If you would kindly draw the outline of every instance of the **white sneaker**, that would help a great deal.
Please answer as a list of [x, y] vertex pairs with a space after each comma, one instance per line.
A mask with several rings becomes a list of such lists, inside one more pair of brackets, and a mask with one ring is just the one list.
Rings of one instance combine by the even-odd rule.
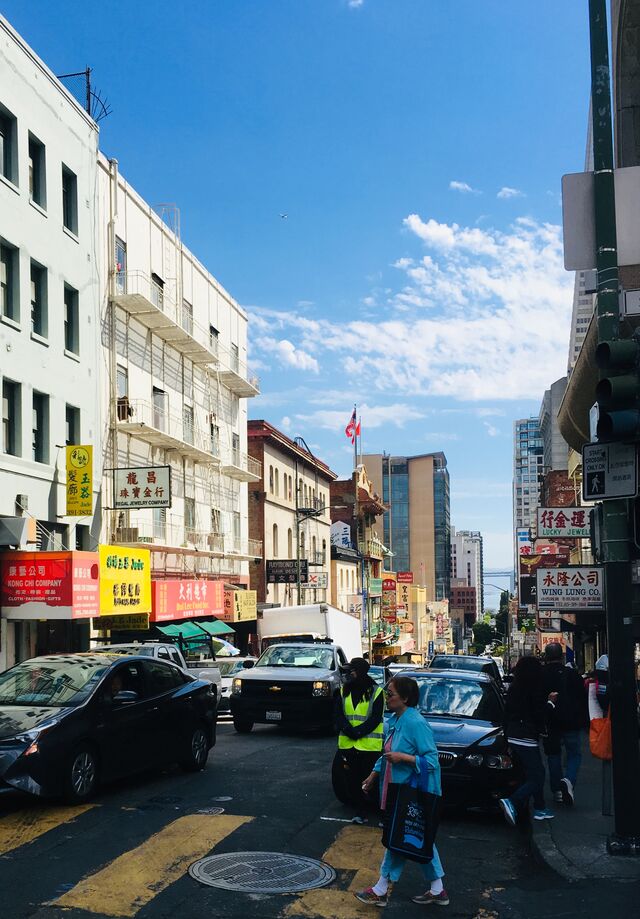
[[574, 804], [574, 794], [572, 782], [567, 778], [563, 778], [561, 781], [561, 793], [563, 804], [570, 806]]

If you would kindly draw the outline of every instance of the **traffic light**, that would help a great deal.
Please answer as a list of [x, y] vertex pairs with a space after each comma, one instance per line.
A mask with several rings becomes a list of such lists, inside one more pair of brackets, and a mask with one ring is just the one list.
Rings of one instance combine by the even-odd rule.
[[596, 430], [598, 442], [616, 441], [625, 442], [640, 441], [640, 343], [634, 338], [601, 342], [596, 348], [595, 357], [597, 366], [611, 375], [602, 378], [596, 387], [596, 399], [599, 409]]

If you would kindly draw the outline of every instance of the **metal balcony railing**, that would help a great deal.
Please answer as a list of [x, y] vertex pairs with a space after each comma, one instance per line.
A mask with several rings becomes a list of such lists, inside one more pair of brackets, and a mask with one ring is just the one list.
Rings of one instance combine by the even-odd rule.
[[119, 428], [154, 446], [174, 450], [196, 462], [217, 466], [220, 458], [212, 453], [212, 439], [209, 433], [205, 433], [187, 419], [171, 413], [160, 405], [144, 400], [137, 399], [131, 400], [127, 397], [119, 397], [116, 401], [116, 412], [117, 424]]
[[238, 450], [232, 448], [227, 454], [223, 456], [221, 463], [221, 472], [226, 475], [239, 481], [252, 482], [257, 482], [261, 480], [262, 476], [262, 463], [251, 456]]
[[234, 556], [247, 559], [262, 558], [262, 541], [255, 539], [245, 539], [225, 536], [225, 556]]

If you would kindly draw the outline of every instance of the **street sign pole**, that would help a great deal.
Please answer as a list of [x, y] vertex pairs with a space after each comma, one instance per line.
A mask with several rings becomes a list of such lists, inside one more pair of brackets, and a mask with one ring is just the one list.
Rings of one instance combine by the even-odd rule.
[[[605, 568], [605, 599], [609, 662], [609, 690], [613, 751], [614, 833], [608, 840], [608, 851], [619, 854], [640, 854], [640, 750], [639, 746], [631, 612], [632, 591], [630, 556], [630, 520], [628, 499], [614, 499], [603, 502], [602, 555]], [[597, 264], [596, 314], [599, 343], [615, 341], [620, 338], [618, 292], [617, 239], [616, 235], [610, 78], [606, 0], [589, 0], [595, 220]]]

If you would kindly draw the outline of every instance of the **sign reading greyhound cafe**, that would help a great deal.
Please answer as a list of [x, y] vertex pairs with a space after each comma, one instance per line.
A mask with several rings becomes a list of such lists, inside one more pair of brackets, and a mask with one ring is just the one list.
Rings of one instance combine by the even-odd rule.
[[110, 615], [128, 613], [152, 613], [151, 585], [151, 568], [150, 551], [146, 549], [128, 548], [117, 546], [99, 545], [100, 586], [100, 615]]

